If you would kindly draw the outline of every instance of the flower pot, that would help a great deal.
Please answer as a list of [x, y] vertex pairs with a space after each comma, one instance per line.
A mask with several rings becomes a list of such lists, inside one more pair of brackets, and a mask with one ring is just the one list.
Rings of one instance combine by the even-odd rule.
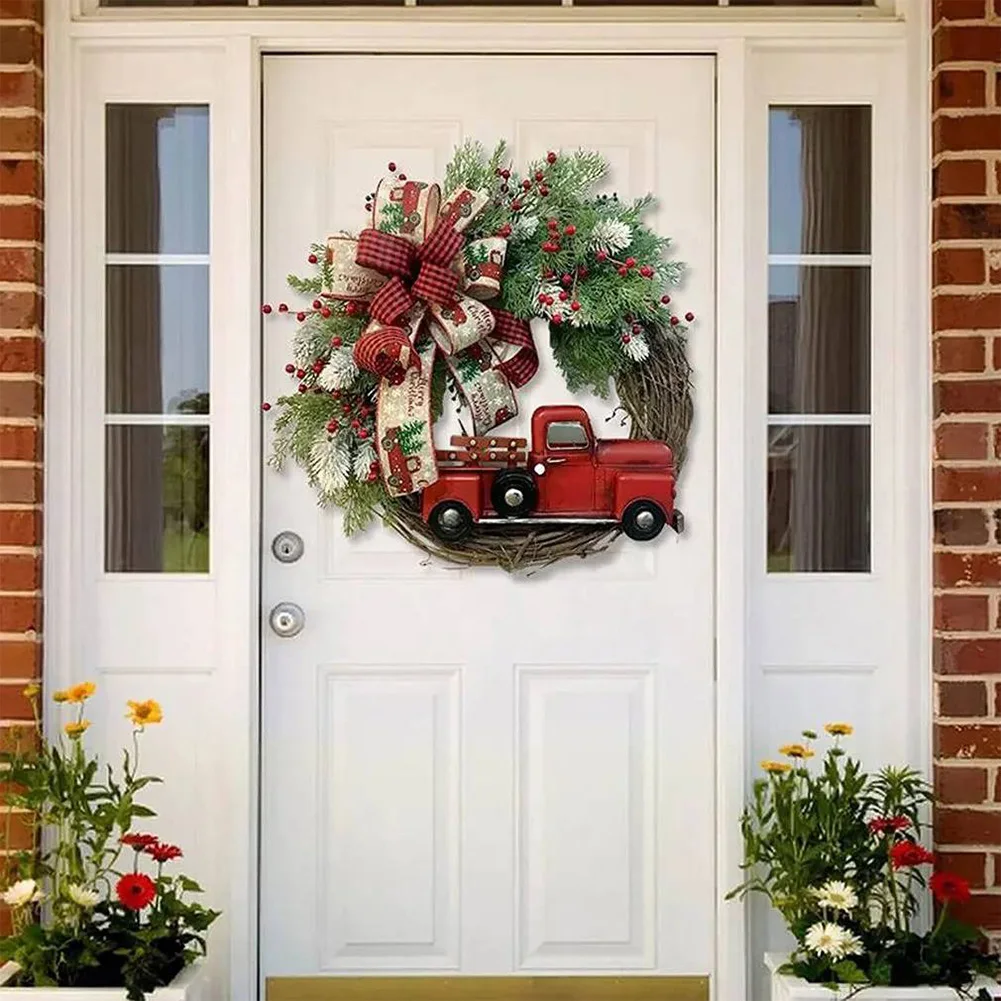
[[[5, 986], [18, 970], [17, 964], [9, 962], [0, 966], [0, 1001], [19, 999], [23, 1001], [127, 1001], [125, 988], [32, 987]], [[195, 962], [180, 972], [170, 985], [159, 988], [146, 995], [146, 1001], [208, 1001], [207, 982], [204, 962]]]
[[[766, 966], [771, 972], [771, 1001], [842, 1001], [850, 996], [861, 1001], [954, 1001], [961, 996], [953, 988], [927, 986], [905, 987], [867, 987], [860, 991], [855, 987], [845, 985], [835, 992], [820, 984], [810, 983], [798, 977], [779, 973], [779, 968], [789, 959], [785, 954], [767, 953], [764, 960]], [[981, 977], [974, 983], [973, 994], [982, 987], [988, 989], [991, 998], [1001, 998], [1001, 985]]]

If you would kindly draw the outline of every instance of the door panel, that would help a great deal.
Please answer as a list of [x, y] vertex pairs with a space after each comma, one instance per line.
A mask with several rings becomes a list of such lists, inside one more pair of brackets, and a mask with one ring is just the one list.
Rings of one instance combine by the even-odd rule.
[[[550, 148], [597, 147], [613, 164], [607, 188], [629, 198], [652, 190], [662, 197], [651, 223], [670, 236], [691, 269], [683, 297], [701, 319], [691, 343], [699, 415], [678, 491], [691, 527], [680, 540], [669, 532], [650, 545], [623, 541], [604, 557], [567, 563], [527, 579], [425, 564], [423, 555], [378, 525], [357, 539], [344, 539], [337, 514], [320, 511], [300, 471], [265, 472], [263, 609], [292, 600], [304, 608], [307, 627], [291, 640], [263, 632], [262, 970], [268, 978], [384, 973], [593, 973], [616, 970], [703, 977], [712, 970], [714, 912], [713, 731], [713, 60], [709, 57], [381, 57], [303, 56], [265, 59], [264, 286], [267, 299], [285, 295], [284, 275], [298, 270], [311, 242], [363, 224], [363, 198], [393, 159], [413, 178], [440, 179], [455, 145], [468, 135], [489, 143], [506, 136], [519, 163]], [[519, 397], [520, 414], [503, 433], [526, 436], [535, 406], [578, 401], [602, 437], [626, 435], [607, 400], [568, 395], [541, 328], [535, 330], [543, 368]], [[282, 392], [291, 329], [270, 324], [264, 344], [266, 396]], [[303, 536], [306, 553], [293, 565], [271, 559], [270, 539], [287, 528]], [[439, 444], [459, 428], [445, 421], [435, 431]], [[686, 94], [668, 110], [666, 93]]]

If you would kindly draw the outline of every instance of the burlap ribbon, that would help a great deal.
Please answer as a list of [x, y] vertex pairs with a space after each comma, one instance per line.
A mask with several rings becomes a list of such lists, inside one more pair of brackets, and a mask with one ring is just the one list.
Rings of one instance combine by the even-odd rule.
[[[372, 224], [357, 237], [335, 236], [328, 239], [328, 256], [333, 276], [329, 295], [338, 299], [367, 301], [371, 320], [354, 347], [355, 363], [381, 376], [377, 409], [378, 455], [384, 480], [391, 495], [409, 494], [437, 480], [431, 416], [431, 374], [437, 352], [444, 357], [470, 409], [477, 436], [517, 415], [515, 389], [527, 383], [538, 369], [538, 357], [528, 325], [511, 314], [491, 309], [483, 302], [500, 291], [506, 244], [504, 237], [487, 237], [467, 244], [463, 232], [487, 205], [488, 195], [465, 188], [454, 193], [442, 204], [438, 185], [385, 178], [372, 199]], [[514, 355], [502, 361], [497, 354], [500, 342], [516, 347]]]

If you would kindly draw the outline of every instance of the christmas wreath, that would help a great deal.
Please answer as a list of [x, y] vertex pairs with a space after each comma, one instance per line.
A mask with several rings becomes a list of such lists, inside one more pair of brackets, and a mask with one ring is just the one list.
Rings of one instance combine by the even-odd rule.
[[[685, 336], [693, 314], [674, 314], [667, 289], [679, 283], [684, 265], [667, 257], [669, 242], [642, 223], [653, 197], [628, 202], [594, 192], [609, 166], [595, 151], [551, 152], [520, 173], [510, 166], [503, 142], [491, 152], [472, 140], [457, 148], [441, 186], [409, 179], [393, 164], [364, 205], [371, 224], [356, 237], [342, 233], [310, 248], [310, 276], [288, 275], [290, 289], [310, 302], [299, 309], [264, 303], [262, 313], [296, 318], [291, 359], [284, 368], [296, 388], [276, 401], [271, 465], [279, 469], [290, 459], [303, 468], [321, 503], [341, 508], [345, 533], [355, 534], [377, 518], [429, 553], [457, 565], [496, 565], [508, 570], [534, 569], [568, 556], [583, 557], [605, 550], [624, 529], [634, 538], [653, 538], [673, 507], [674, 487], [693, 414]], [[538, 369], [530, 320], [546, 320], [552, 354], [570, 392], [587, 390], [607, 399], [613, 386], [619, 402], [610, 414], [630, 423], [630, 438], [659, 443], [671, 478], [669, 501], [631, 507], [645, 519], [572, 519], [512, 516], [529, 513], [538, 495], [527, 463], [526, 439], [496, 437], [492, 430], [518, 413], [516, 393]], [[447, 471], [457, 469], [494, 476], [494, 513], [471, 530], [466, 510], [448, 514], [440, 503], [430, 517], [422, 497]], [[452, 449], [436, 449], [432, 429], [448, 405], [454, 407], [466, 434], [452, 438]], [[629, 456], [655, 467], [662, 454], [635, 450]], [[505, 500], [496, 498], [501, 482], [517, 487]], [[680, 532], [680, 514], [670, 523]]]

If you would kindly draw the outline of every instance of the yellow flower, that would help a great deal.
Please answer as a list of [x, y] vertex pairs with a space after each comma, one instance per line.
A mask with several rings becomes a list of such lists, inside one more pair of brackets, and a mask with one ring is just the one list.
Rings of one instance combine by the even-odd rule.
[[66, 690], [59, 690], [54, 692], [52, 697], [54, 702], [63, 703], [69, 701], [69, 692]]
[[803, 744], [794, 743], [785, 745], [779, 748], [779, 752], [787, 757], [807, 759], [814, 756], [814, 752]]
[[125, 715], [138, 727], [162, 722], [163, 716], [161, 706], [154, 700], [150, 699], [142, 702], [128, 700], [129, 712]]
[[96, 685], [92, 682], [83, 682], [69, 688], [65, 693], [65, 699], [56, 701], [67, 701], [73, 703], [82, 703], [91, 697], [94, 693], [96, 689]]
[[78, 722], [70, 722], [64, 725], [64, 729], [67, 735], [72, 739], [78, 738], [91, 726], [90, 721], [86, 720], [82, 720]]
[[29, 684], [24, 688], [23, 693], [24, 697], [30, 700], [33, 700], [37, 698], [41, 691], [40, 685], [34, 682]]
[[766, 772], [773, 773], [783, 773], [791, 771], [792, 766], [787, 763], [783, 762], [769, 760], [761, 761], [761, 766]]
[[845, 736], [853, 734], [854, 730], [853, 725], [843, 722], [826, 723], [824, 729], [828, 734], [836, 736]]

